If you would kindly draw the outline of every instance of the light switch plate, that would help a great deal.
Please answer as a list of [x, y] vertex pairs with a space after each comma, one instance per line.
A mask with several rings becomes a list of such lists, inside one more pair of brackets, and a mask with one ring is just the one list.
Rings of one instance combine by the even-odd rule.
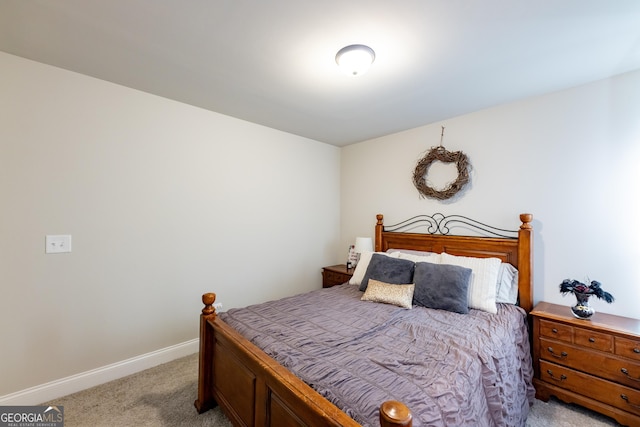
[[71, 252], [71, 235], [47, 235], [45, 241], [46, 246], [45, 249], [45, 253], [49, 254], [60, 253], [67, 253]]

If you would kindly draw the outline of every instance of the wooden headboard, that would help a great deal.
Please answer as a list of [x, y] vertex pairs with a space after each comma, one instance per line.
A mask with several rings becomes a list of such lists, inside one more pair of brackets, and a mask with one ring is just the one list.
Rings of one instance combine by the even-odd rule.
[[[511, 264], [518, 269], [519, 293], [519, 305], [528, 313], [533, 309], [533, 283], [532, 214], [520, 214], [521, 225], [518, 230], [507, 230], [496, 228], [462, 216], [446, 216], [439, 214], [417, 216], [392, 226], [384, 226], [383, 215], [378, 214], [375, 230], [375, 250], [379, 252], [391, 249], [407, 249], [440, 253], [445, 252], [453, 255], [488, 258], [494, 257]], [[463, 228], [481, 234], [477, 236], [461, 236], [448, 234], [452, 228]], [[405, 232], [414, 229], [426, 228], [426, 232]]]

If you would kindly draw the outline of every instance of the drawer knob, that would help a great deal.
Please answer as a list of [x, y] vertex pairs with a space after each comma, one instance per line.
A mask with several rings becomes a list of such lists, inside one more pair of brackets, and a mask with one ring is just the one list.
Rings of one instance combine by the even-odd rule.
[[569, 355], [565, 352], [564, 351], [559, 354], [561, 355], [559, 355], [555, 353], [553, 348], [552, 347], [548, 347], [547, 349], [550, 354], [554, 357], [559, 358], [564, 358], [568, 356]]
[[639, 381], [640, 383], [640, 378], [637, 378], [630, 376], [628, 370], [625, 368], [621, 368], [621, 372], [625, 375], [627, 376], [627, 378], [635, 381]]
[[552, 333], [557, 334], [558, 332], [557, 328], [553, 328], [552, 331]]
[[551, 378], [552, 379], [556, 381], [563, 381], [567, 379], [567, 377], [563, 374], [558, 378], [554, 376], [553, 372], [551, 370], [547, 370], [547, 373]]
[[632, 404], [629, 400], [628, 396], [624, 394], [621, 394], [620, 396], [626, 403], [634, 408], [639, 409], [640, 409], [640, 405]]
[[596, 342], [595, 341], [595, 338], [591, 337], [587, 340], [592, 343]]
[[633, 351], [634, 353], [639, 354], [640, 354], [640, 348], [634, 348]]

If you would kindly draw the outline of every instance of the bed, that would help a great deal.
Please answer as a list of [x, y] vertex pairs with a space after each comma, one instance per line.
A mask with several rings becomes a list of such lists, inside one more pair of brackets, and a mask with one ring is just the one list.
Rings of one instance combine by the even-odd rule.
[[[200, 316], [200, 346], [197, 409], [200, 413], [219, 405], [235, 426], [339, 426], [380, 425], [384, 427], [432, 425], [523, 426], [535, 393], [531, 382], [533, 374], [530, 354], [527, 315], [532, 308], [532, 214], [520, 214], [520, 229], [512, 231], [492, 227], [462, 216], [420, 215], [392, 226], [384, 226], [383, 216], [378, 214], [375, 229], [375, 253], [363, 255], [351, 283], [216, 314], [214, 293], [203, 294], [204, 307]], [[480, 288], [477, 281], [490, 270], [489, 279], [499, 284], [486, 295], [487, 287]], [[500, 281], [511, 283], [510, 292], [500, 291]], [[452, 229], [475, 233], [471, 236], [452, 235]], [[410, 263], [412, 284], [403, 278]], [[452, 297], [447, 290], [442, 297], [438, 289], [458, 289]], [[505, 270], [518, 273], [501, 280]], [[461, 305], [460, 292], [464, 292], [465, 303]]]

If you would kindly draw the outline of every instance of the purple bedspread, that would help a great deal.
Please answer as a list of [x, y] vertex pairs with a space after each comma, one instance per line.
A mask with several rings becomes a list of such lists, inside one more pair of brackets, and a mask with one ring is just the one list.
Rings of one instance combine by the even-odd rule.
[[414, 426], [524, 426], [535, 393], [531, 381], [533, 375], [525, 313], [519, 307], [498, 303], [498, 315], [471, 309], [469, 315], [418, 307], [408, 310], [385, 304], [359, 301], [362, 294], [354, 285], [343, 285], [220, 313], [222, 319], [362, 425], [378, 426], [378, 405], [387, 400], [400, 400], [412, 410]]

